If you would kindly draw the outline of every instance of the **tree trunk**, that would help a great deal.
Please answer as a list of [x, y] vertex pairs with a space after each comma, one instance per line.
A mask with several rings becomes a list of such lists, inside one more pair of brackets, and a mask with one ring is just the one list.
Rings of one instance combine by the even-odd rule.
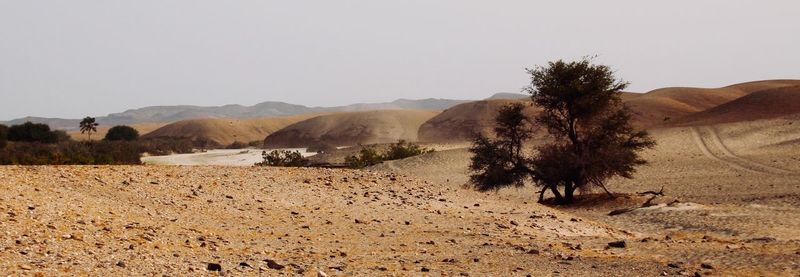
[[539, 192], [539, 198], [538, 202], [541, 203], [544, 201], [544, 194], [547, 190], [547, 187], [543, 187]]
[[561, 194], [558, 189], [557, 185], [553, 185], [549, 186], [551, 190], [554, 195], [555, 199], [557, 203], [561, 203], [563, 202], [563, 198]]
[[569, 204], [573, 202], [574, 200], [574, 193], [576, 189], [576, 186], [568, 183], [568, 184], [565, 185], [564, 197], [563, 202], [565, 204]]

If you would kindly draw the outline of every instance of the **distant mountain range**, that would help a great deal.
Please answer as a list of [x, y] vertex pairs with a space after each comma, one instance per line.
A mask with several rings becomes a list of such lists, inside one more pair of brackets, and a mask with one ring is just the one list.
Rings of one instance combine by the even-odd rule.
[[[265, 102], [250, 106], [236, 105], [214, 106], [193, 106], [189, 105], [167, 106], [153, 106], [129, 110], [119, 113], [113, 113], [106, 116], [97, 117], [97, 122], [103, 126], [157, 122], [169, 123], [187, 119], [214, 118], [233, 118], [240, 119], [295, 115], [309, 113], [349, 111], [361, 111], [395, 109], [410, 110], [443, 110], [453, 106], [472, 101], [468, 100], [438, 99], [431, 98], [419, 100], [399, 99], [391, 102], [379, 103], [363, 103], [331, 107], [311, 107], [281, 102]], [[73, 130], [78, 128], [80, 119], [70, 119], [35, 117], [25, 117], [0, 123], [7, 125], [21, 124], [27, 121], [48, 124], [54, 129]]]

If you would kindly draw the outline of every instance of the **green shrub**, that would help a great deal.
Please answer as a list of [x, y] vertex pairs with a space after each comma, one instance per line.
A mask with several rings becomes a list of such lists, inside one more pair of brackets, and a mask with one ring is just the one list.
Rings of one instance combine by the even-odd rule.
[[154, 138], [140, 139], [136, 141], [139, 146], [142, 153], [147, 153], [154, 156], [160, 156], [174, 154], [192, 153], [194, 148], [194, 143], [191, 139], [187, 138], [158, 137], [160, 138]]
[[361, 149], [358, 156], [350, 156], [345, 158], [345, 162], [348, 167], [355, 168], [361, 168], [374, 165], [382, 162], [383, 160], [382, 156], [372, 147], [365, 147]]
[[357, 156], [350, 156], [345, 158], [345, 164], [351, 168], [362, 168], [378, 164], [384, 161], [402, 159], [419, 155], [421, 154], [433, 152], [434, 150], [421, 147], [419, 145], [401, 140], [396, 143], [391, 145], [390, 145], [388, 150], [384, 154], [379, 154], [373, 147], [363, 147]]
[[424, 148], [418, 145], [413, 143], [409, 143], [404, 140], [400, 140], [398, 143], [391, 145], [387, 152], [383, 154], [383, 160], [395, 160], [402, 159], [419, 155], [426, 153], [434, 152], [433, 150]]
[[0, 149], [1, 149], [5, 147], [7, 143], [7, 139], [8, 127], [4, 125], [0, 124]]
[[17, 142], [9, 143], [6, 148], [0, 149], [0, 164], [25, 165], [78, 165], [101, 164], [141, 164], [140, 158], [141, 154], [139, 145], [131, 142], [110, 142], [106, 141], [96, 142], [88, 142], [67, 141], [54, 144], [49, 144], [37, 142]]
[[255, 164], [257, 166], [270, 166], [293, 167], [300, 167], [308, 165], [308, 160], [302, 156], [302, 154], [298, 151], [278, 150], [274, 150], [270, 152], [264, 151], [262, 153], [263, 161]]
[[59, 141], [59, 135], [57, 132], [53, 132], [48, 125], [29, 122], [18, 125], [14, 125], [8, 128], [7, 141], [26, 142], [35, 142], [51, 144]]
[[110, 128], [106, 134], [104, 139], [108, 141], [130, 141], [138, 139], [140, 133], [135, 129], [129, 126], [123, 125], [118, 125]]

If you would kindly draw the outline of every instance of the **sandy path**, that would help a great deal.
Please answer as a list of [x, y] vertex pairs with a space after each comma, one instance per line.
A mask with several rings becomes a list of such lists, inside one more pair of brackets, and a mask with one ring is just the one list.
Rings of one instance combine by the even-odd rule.
[[[791, 171], [763, 164], [744, 158], [733, 153], [721, 140], [714, 127], [704, 126], [700, 127], [691, 127], [693, 137], [696, 143], [704, 155], [712, 159], [726, 164], [734, 168], [746, 171], [770, 174], [792, 175], [797, 173]], [[714, 154], [717, 150], [721, 154]], [[709, 147], [710, 144], [714, 147]]]

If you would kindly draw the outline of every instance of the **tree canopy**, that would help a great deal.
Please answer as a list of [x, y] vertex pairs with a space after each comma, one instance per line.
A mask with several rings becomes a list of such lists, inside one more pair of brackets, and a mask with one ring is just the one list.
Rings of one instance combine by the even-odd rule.
[[123, 125], [118, 125], [110, 128], [106, 134], [104, 139], [110, 141], [120, 141], [118, 140], [130, 141], [138, 139], [140, 133], [135, 129], [129, 126]]
[[[620, 95], [628, 84], [616, 79], [611, 69], [604, 65], [595, 65], [588, 59], [573, 62], [555, 61], [545, 66], [527, 70], [531, 78], [531, 85], [524, 90], [531, 95], [532, 103], [543, 110], [532, 119], [522, 112], [522, 104], [512, 105], [501, 110], [496, 119], [495, 140], [480, 136], [475, 138], [471, 151], [474, 155], [471, 163], [472, 175], [471, 180], [479, 190], [490, 190], [510, 186], [523, 186], [526, 179], [541, 187], [540, 200], [548, 189], [559, 203], [572, 203], [576, 189], [605, 188], [605, 182], [613, 176], [632, 178], [636, 166], [646, 163], [638, 154], [643, 149], [652, 147], [655, 143], [645, 131], [635, 130], [630, 123], [630, 112], [622, 103]], [[535, 148], [535, 155], [527, 154], [524, 150], [525, 143], [532, 137], [535, 126], [542, 126], [547, 132], [549, 140]]]
[[97, 123], [95, 118], [86, 116], [79, 124], [79, 126], [82, 134], [86, 132], [90, 141], [91, 139], [91, 135], [93, 132], [97, 133], [97, 129], [96, 129], [99, 124]]
[[8, 128], [7, 138], [9, 141], [28, 142], [51, 143], [57, 143], [59, 140], [59, 134], [51, 130], [49, 126], [45, 124], [34, 123], [30, 122], [26, 122], [19, 125], [14, 125]]

